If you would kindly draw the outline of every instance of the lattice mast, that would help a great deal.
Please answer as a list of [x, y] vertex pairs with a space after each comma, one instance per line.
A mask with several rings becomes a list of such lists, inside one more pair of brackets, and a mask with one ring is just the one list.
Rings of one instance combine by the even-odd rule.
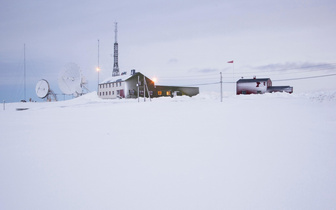
[[118, 58], [118, 49], [117, 34], [118, 31], [117, 26], [117, 22], [115, 22], [115, 36], [114, 51], [114, 62], [112, 76], [117, 76], [121, 75], [119, 73]]

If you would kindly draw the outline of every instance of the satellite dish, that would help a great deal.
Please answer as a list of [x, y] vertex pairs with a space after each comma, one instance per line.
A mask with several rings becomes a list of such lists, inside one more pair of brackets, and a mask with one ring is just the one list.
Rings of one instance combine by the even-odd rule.
[[83, 94], [83, 90], [82, 89], [84, 84], [82, 75], [80, 69], [78, 65], [73, 63], [68, 63], [65, 67], [61, 72], [59, 75], [58, 80], [58, 84], [60, 89], [64, 94], [69, 95], [73, 95], [78, 96]]
[[36, 85], [36, 93], [38, 97], [43, 99], [44, 98], [48, 95], [50, 88], [49, 83], [45, 80], [43, 79], [39, 81], [38, 82]]
[[45, 98], [49, 101], [51, 101], [51, 96], [53, 97], [56, 102], [57, 100], [56, 95], [50, 88], [48, 81], [44, 79], [42, 79], [36, 84], [36, 88], [35, 88], [37, 96], [42, 99], [46, 99]]

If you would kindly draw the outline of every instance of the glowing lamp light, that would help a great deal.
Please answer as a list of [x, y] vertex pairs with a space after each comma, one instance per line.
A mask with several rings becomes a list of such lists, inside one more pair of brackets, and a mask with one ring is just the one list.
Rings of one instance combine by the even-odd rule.
[[153, 78], [152, 80], [155, 84], [157, 82], [157, 78]]
[[99, 66], [98, 68], [97, 66], [96, 71], [99, 72], [100, 70]]

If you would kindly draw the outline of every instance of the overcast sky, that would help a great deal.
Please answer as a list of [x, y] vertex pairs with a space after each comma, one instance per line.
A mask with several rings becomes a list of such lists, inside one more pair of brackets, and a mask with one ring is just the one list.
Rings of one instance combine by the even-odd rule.
[[[118, 21], [119, 65], [121, 72], [135, 69], [150, 77], [157, 76], [159, 84], [166, 85], [172, 84], [185, 85], [211, 82], [219, 79], [219, 72], [223, 72], [224, 81], [231, 82], [241, 77], [261, 76], [277, 79], [323, 75], [335, 73], [336, 38], [336, 2], [331, 0], [284, 0], [280, 1], [264, 0], [249, 1], [185, 0], [161, 0], [125, 1], [97, 0], [87, 1], [63, 0], [55, 1], [33, 0], [14, 0], [10, 1], [1, 1], [0, 12], [0, 100], [17, 101], [23, 98], [24, 43], [26, 47], [27, 98], [38, 99], [35, 93], [35, 85], [41, 79], [47, 79], [56, 93], [60, 93], [57, 82], [58, 75], [67, 63], [73, 62], [80, 66], [83, 74], [88, 80], [90, 90], [95, 92], [97, 84], [97, 74], [95, 70], [98, 62], [97, 40], [100, 39], [100, 52], [101, 80], [111, 75], [113, 64], [114, 22]], [[286, 84], [294, 86], [294, 90], [305, 91], [307, 84], [314, 84], [315, 89], [335, 88], [336, 77], [330, 77], [308, 80], [304, 83], [293, 81], [278, 82], [281, 85]], [[234, 64], [226, 63], [234, 59]], [[205, 89], [210, 87], [200, 87]]]

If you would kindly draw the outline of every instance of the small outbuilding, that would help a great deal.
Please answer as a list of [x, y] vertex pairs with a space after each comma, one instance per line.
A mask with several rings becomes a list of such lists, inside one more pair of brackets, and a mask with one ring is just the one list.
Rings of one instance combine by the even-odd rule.
[[287, 86], [272, 86], [272, 82], [270, 78], [258, 78], [254, 77], [253, 79], [243, 79], [243, 78], [237, 81], [236, 86], [236, 93], [237, 95], [244, 94], [261, 94], [269, 92], [283, 92], [292, 93], [293, 91], [293, 87]]

